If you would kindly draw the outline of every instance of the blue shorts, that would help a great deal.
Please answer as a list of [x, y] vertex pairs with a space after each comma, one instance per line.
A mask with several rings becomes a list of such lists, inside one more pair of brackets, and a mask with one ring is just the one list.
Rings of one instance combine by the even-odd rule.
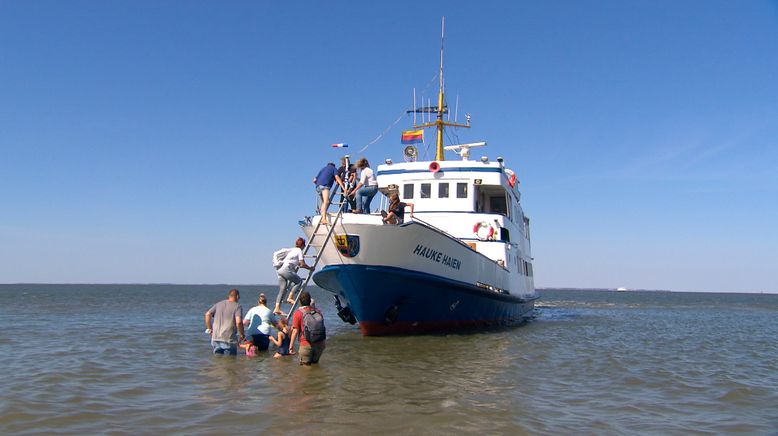
[[237, 355], [237, 344], [220, 341], [212, 340], [211, 344], [213, 348], [213, 354], [220, 354]]
[[325, 190], [330, 190], [330, 188], [329, 186], [317, 185], [316, 188], [316, 192], [320, 194]]
[[269, 347], [269, 339], [267, 335], [260, 334], [251, 335], [251, 342], [257, 347], [259, 351], [267, 351]]

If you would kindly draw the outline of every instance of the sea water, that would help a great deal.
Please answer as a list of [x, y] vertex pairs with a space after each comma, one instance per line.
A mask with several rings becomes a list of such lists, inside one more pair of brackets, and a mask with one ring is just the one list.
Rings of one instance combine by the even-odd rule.
[[[778, 434], [778, 295], [541, 290], [534, 320], [521, 327], [484, 332], [408, 337], [361, 337], [358, 328], [339, 321], [329, 294], [314, 289], [313, 295], [326, 317], [328, 332], [327, 348], [318, 367], [299, 367], [294, 357], [274, 359], [271, 353], [254, 358], [213, 356], [204, 329], [203, 314], [212, 304], [224, 298], [232, 286], [132, 285], [1, 285], [0, 290], [0, 350], [4, 367], [0, 392], [0, 434], [66, 433], [155, 434], [163, 433], [206, 434], [221, 433], [248, 434], [314, 431], [329, 434], [403, 433], [560, 434]], [[244, 311], [254, 305], [260, 290], [274, 300], [276, 289], [270, 286], [240, 286]]]

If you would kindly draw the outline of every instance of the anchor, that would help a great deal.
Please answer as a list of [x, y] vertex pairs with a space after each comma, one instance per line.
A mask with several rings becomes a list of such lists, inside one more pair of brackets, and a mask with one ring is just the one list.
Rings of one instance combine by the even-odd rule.
[[357, 321], [348, 305], [344, 307], [341, 303], [339, 298], [336, 294], [334, 297], [338, 316], [345, 322], [354, 325]]

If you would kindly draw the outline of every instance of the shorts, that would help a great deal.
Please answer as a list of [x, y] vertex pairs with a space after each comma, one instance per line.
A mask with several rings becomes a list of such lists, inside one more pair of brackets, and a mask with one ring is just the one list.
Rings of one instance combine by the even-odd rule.
[[259, 334], [255, 334], [250, 337], [252, 343], [257, 347], [259, 351], [267, 351], [269, 347], [269, 340], [267, 335]]
[[316, 192], [320, 194], [325, 190], [329, 190], [330, 188], [329, 186], [317, 185], [316, 188]]
[[237, 344], [221, 341], [212, 340], [211, 344], [213, 348], [213, 354], [220, 354], [237, 355]]
[[303, 365], [317, 364], [323, 352], [326, 347], [324, 341], [309, 345], [301, 345], [298, 352], [300, 359], [300, 364]]

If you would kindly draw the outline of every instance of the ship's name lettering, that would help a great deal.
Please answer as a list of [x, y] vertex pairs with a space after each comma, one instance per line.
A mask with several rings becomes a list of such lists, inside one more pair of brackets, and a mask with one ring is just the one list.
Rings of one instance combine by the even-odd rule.
[[415, 254], [433, 261], [450, 267], [454, 269], [459, 270], [461, 266], [461, 261], [441, 252], [425, 246], [421, 245], [417, 245], [413, 252]]

